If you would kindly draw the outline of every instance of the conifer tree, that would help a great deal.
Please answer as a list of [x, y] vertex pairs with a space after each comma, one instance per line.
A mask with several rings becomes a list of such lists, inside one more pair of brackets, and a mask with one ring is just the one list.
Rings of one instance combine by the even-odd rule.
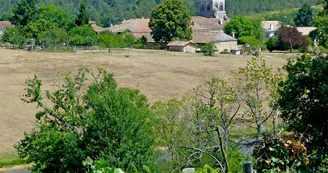
[[295, 25], [299, 27], [303, 27], [310, 26], [312, 24], [313, 20], [313, 12], [310, 5], [306, 3], [300, 8], [300, 9], [297, 14], [295, 18], [294, 19]]
[[86, 8], [86, 6], [84, 2], [83, 1], [80, 5], [79, 13], [75, 22], [76, 25], [78, 26], [87, 25], [89, 21], [89, 14]]

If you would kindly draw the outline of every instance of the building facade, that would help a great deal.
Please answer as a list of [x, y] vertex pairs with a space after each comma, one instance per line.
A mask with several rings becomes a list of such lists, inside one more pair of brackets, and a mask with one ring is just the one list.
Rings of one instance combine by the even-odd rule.
[[221, 20], [226, 20], [228, 19], [226, 14], [225, 5], [225, 0], [198, 0], [198, 8], [199, 16], [203, 16], [211, 18], [217, 18]]

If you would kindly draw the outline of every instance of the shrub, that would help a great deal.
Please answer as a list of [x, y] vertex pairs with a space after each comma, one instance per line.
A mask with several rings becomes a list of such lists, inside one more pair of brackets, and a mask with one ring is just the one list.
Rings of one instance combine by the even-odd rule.
[[[34, 163], [32, 170], [34, 172], [85, 172], [82, 162], [88, 157], [92, 159], [103, 158], [107, 164], [118, 168], [129, 169], [133, 163], [139, 170], [144, 165], [149, 165], [153, 169], [155, 164], [153, 147], [154, 141], [151, 122], [151, 114], [149, 110], [146, 97], [140, 94], [138, 90], [134, 90], [126, 88], [118, 88], [112, 74], [100, 69], [97, 74], [87, 69], [81, 69], [77, 75], [73, 76], [68, 73], [63, 73], [64, 84], [59, 86], [59, 88], [53, 92], [46, 91], [47, 100], [45, 101], [41, 92], [42, 81], [35, 77], [26, 81], [27, 86], [26, 90], [27, 94], [21, 99], [28, 103], [36, 103], [42, 110], [36, 114], [37, 122], [37, 129], [29, 133], [26, 133], [24, 138], [16, 146], [20, 157]], [[50, 101], [54, 107], [47, 107], [44, 103]], [[86, 79], [88, 75], [95, 80], [91, 83]]]
[[209, 42], [211, 43], [208, 43], [201, 47], [201, 49], [204, 55], [207, 56], [213, 56], [215, 55], [215, 51], [213, 42]]

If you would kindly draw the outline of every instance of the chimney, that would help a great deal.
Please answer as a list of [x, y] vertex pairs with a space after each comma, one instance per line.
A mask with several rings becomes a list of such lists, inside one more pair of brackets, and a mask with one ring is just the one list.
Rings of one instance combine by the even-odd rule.
[[273, 24], [270, 24], [270, 30], [273, 31], [274, 29], [274, 28]]
[[233, 32], [231, 33], [233, 38], [235, 38], [235, 32]]

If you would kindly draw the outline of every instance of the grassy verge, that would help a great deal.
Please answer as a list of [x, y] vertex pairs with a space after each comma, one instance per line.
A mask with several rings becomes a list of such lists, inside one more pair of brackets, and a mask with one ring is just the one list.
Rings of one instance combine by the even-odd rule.
[[0, 155], [0, 168], [7, 167], [9, 167], [17, 165], [25, 164], [26, 162], [22, 159], [18, 157], [19, 156], [15, 154], [12, 154], [8, 155]]

